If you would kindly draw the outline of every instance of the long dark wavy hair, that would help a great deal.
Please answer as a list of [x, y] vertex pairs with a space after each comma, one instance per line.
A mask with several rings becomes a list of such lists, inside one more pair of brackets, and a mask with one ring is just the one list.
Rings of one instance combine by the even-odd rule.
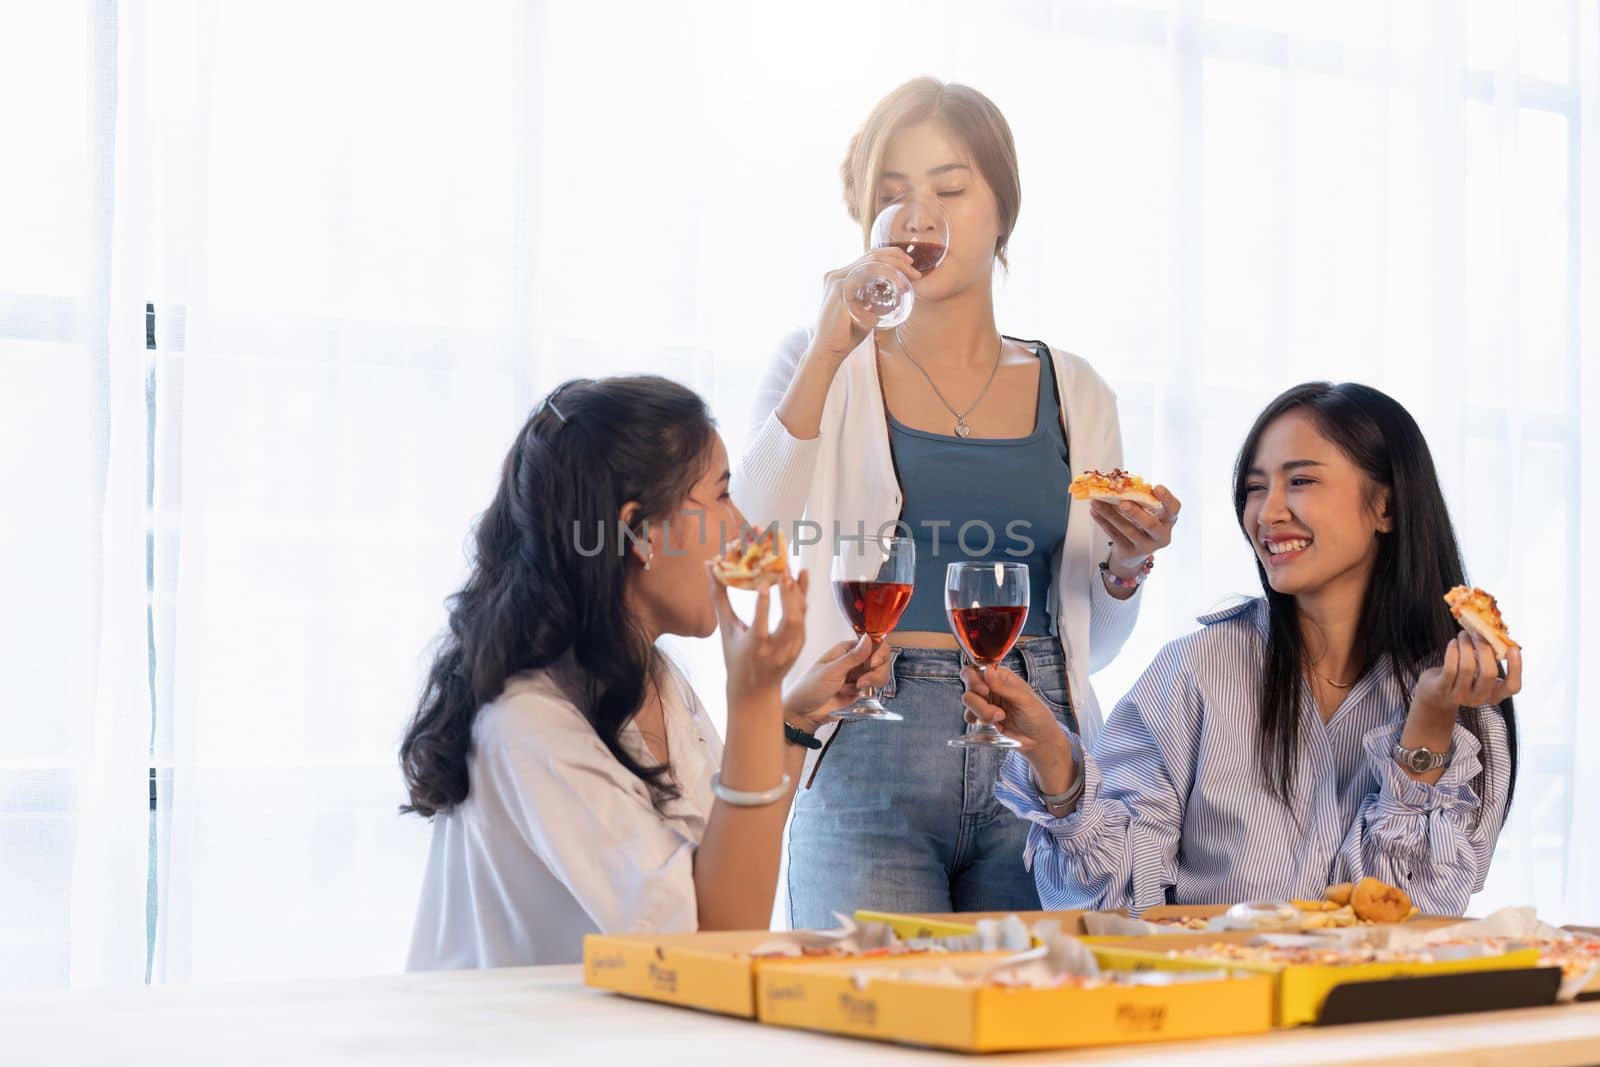
[[[475, 527], [475, 554], [469, 579], [448, 601], [448, 623], [398, 754], [410, 797], [400, 810], [429, 817], [462, 803], [469, 793], [468, 763], [473, 723], [480, 707], [498, 697], [517, 673], [544, 668], [572, 651], [584, 682], [579, 707], [614, 758], [649, 785], [658, 803], [676, 795], [666, 765], [644, 765], [620, 745], [622, 729], [639, 708], [655, 663], [655, 650], [637, 628], [624, 599], [630, 573], [641, 564], [630, 544], [647, 522], [671, 517], [704, 472], [716, 430], [707, 407], [696, 393], [663, 377], [635, 376], [570, 381], [555, 389], [527, 420], [505, 458], [497, 492]], [[627, 502], [639, 503], [639, 515], [628, 530], [619, 529], [619, 513]]]
[[[1315, 382], [1298, 385], [1277, 396], [1257, 418], [1238, 455], [1234, 473], [1234, 505], [1240, 528], [1254, 547], [1255, 537], [1244, 521], [1248, 476], [1264, 432], [1277, 418], [1293, 410], [1305, 411], [1323, 435], [1369, 477], [1372, 507], [1387, 489], [1392, 529], [1382, 536], [1355, 633], [1351, 659], [1362, 676], [1385, 655], [1407, 701], [1420, 674], [1434, 664], [1459, 629], [1442, 597], [1452, 587], [1465, 583], [1462, 559], [1426, 439], [1407, 409], [1386, 394], [1362, 384]], [[1275, 592], [1258, 557], [1257, 570], [1269, 611], [1269, 630], [1261, 695], [1260, 771], [1266, 786], [1288, 806], [1293, 795], [1301, 703], [1301, 679], [1307, 657], [1294, 596]], [[1482, 770], [1472, 785], [1481, 800], [1493, 757], [1484, 737], [1484, 713], [1470, 712], [1462, 720], [1480, 743]], [[1497, 708], [1504, 721], [1510, 763], [1507, 808], [1514, 793], [1518, 756], [1513, 700], [1508, 698]]]

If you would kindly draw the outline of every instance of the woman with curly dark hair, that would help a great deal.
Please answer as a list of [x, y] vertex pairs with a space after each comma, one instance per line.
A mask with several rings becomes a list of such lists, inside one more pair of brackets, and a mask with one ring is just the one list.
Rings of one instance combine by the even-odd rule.
[[[728, 497], [728, 457], [702, 399], [682, 386], [654, 376], [569, 382], [551, 393], [527, 421], [505, 460], [498, 491], [478, 525], [472, 574], [450, 603], [449, 624], [399, 753], [411, 800], [403, 809], [434, 820], [433, 842], [408, 965], [412, 970], [575, 962], [586, 932], [764, 928], [770, 919], [783, 828], [810, 728], [873, 681], [866, 640], [834, 647], [784, 695], [781, 683], [804, 641], [806, 573], [759, 594], [751, 625], [739, 621], [708, 566], [743, 521]], [[720, 627], [727, 666], [727, 739], [722, 742], [683, 675], [655, 647], [662, 634], [706, 636]], [[769, 628], [770, 595], [782, 600], [782, 620]]]

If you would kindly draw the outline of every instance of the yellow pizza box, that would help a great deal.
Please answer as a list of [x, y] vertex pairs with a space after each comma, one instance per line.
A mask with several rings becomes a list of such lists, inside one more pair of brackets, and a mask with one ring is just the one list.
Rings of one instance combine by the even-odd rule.
[[[1139, 917], [1150, 922], [1163, 922], [1186, 919], [1210, 920], [1226, 913], [1230, 906], [1226, 904], [1200, 904], [1196, 905], [1160, 905], [1146, 909]], [[1468, 921], [1460, 917], [1441, 916], [1419, 913], [1395, 925], [1405, 925], [1415, 928], [1430, 929]], [[1363, 928], [1379, 925], [1392, 925], [1361, 922], [1356, 925]]]
[[1059, 1049], [1264, 1033], [1271, 1028], [1273, 979], [1264, 973], [1161, 986], [1041, 989], [1013, 989], [926, 984], [895, 979], [895, 972], [948, 968], [960, 973], [981, 973], [1007, 953], [892, 958], [864, 962], [832, 961], [794, 966], [787, 961], [762, 967], [757, 975], [758, 1015], [762, 1023], [914, 1045], [971, 1052]]
[[754, 963], [748, 952], [773, 935], [767, 930], [686, 934], [589, 935], [584, 938], [584, 977], [587, 985], [635, 997], [746, 1018], [755, 1018]]
[[1577, 994], [1577, 998], [1584, 1001], [1600, 999], [1600, 971], [1596, 971], [1589, 980]]
[[[807, 967], [822, 962], [880, 962], [887, 957], [870, 953], [846, 959], [836, 956], [752, 958], [750, 952], [764, 942], [783, 937], [783, 931], [728, 931], [680, 934], [586, 935], [584, 942], [584, 984], [633, 997], [745, 1018], [755, 1018], [755, 975], [760, 969], [778, 963]], [[937, 953], [939, 959], [948, 960], [974, 954]]]
[[1000, 920], [1014, 915], [1031, 929], [1037, 922], [1049, 920], [1058, 921], [1064, 934], [1078, 936], [1085, 933], [1083, 917], [1094, 912], [1081, 910], [1009, 912], [903, 913], [857, 910], [853, 917], [859, 923], [885, 923], [902, 939], [962, 936], [976, 932], [978, 921], [987, 919]]
[[[1194, 949], [1196, 941], [1192, 935], [1178, 934], [1122, 939], [1103, 939], [1090, 946], [1103, 968], [1115, 970], [1211, 970], [1221, 968], [1233, 971], [1274, 975], [1277, 981], [1274, 1018], [1277, 1026], [1288, 1027], [1321, 1021], [1328, 996], [1339, 986], [1395, 979], [1537, 968], [1537, 950], [1522, 950], [1494, 956], [1434, 962], [1381, 962], [1352, 965], [1306, 965], [1169, 955], [1169, 951]], [[1256, 935], [1250, 932], [1210, 934], [1213, 942], [1246, 943]]]

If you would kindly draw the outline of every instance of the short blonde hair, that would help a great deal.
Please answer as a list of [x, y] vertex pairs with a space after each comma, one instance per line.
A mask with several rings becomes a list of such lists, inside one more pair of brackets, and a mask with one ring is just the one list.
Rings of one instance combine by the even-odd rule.
[[1020, 177], [1012, 132], [1004, 116], [990, 99], [970, 86], [924, 77], [903, 83], [878, 102], [851, 141], [841, 171], [844, 198], [851, 218], [862, 227], [864, 243], [870, 240], [870, 229], [877, 212], [877, 189], [889, 140], [898, 130], [927, 121], [936, 121], [965, 146], [977, 168], [994, 193], [1001, 227], [994, 252], [1003, 264], [1008, 241], [1020, 210]]

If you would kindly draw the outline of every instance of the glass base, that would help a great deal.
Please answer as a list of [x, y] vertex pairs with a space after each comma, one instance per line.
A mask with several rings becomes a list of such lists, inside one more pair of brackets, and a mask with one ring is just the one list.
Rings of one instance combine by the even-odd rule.
[[903, 716], [887, 708], [874, 697], [863, 697], [854, 704], [835, 711], [828, 716], [830, 721], [903, 721]]
[[947, 741], [948, 747], [965, 748], [1013, 749], [1022, 747], [1020, 742], [1001, 733], [990, 725]]

